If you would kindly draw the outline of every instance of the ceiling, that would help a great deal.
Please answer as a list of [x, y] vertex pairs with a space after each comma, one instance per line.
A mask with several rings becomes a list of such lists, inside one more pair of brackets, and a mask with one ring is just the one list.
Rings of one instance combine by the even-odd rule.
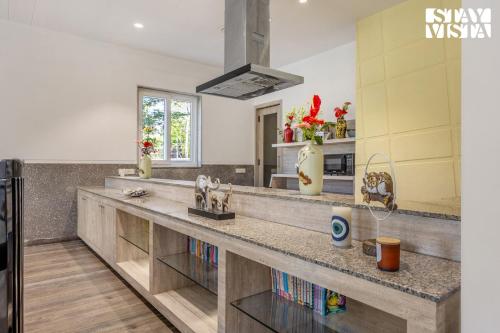
[[[223, 64], [224, 32], [224, 0], [0, 0], [0, 19], [7, 19], [17, 22], [113, 43], [219, 66]], [[398, 3], [403, 0], [310, 0], [305, 4], [301, 4], [296, 0], [271, 0], [271, 63], [275, 68], [327, 50], [355, 39], [354, 23], [358, 19]], [[144, 23], [144, 29], [140, 30], [133, 27], [134, 22]]]

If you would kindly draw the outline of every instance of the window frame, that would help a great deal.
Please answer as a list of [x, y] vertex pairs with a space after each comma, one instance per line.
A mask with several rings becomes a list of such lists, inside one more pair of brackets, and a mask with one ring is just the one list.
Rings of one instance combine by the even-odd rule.
[[[143, 113], [142, 104], [144, 96], [158, 97], [166, 99], [165, 122], [165, 135], [168, 140], [164, 140], [165, 159], [161, 160], [152, 160], [153, 168], [187, 167], [201, 167], [201, 111], [202, 99], [199, 95], [159, 89], [142, 87], [138, 87], [137, 102], [138, 117], [137, 136], [138, 141], [141, 141], [143, 137]], [[181, 160], [179, 161], [171, 160], [170, 155], [171, 140], [170, 135], [171, 128], [170, 124], [171, 118], [171, 100], [193, 102], [191, 118], [191, 139], [190, 145], [192, 154], [190, 160]], [[141, 153], [139, 147], [137, 147], [137, 160], [139, 164]]]

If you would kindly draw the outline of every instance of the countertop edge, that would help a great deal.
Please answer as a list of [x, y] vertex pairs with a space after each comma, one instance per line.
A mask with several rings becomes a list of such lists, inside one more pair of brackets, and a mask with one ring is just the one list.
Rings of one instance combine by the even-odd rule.
[[[353, 204], [326, 199], [320, 199], [313, 197], [309, 198], [302, 196], [296, 196], [283, 194], [282, 196], [275, 193], [257, 193], [233, 188], [233, 193], [270, 198], [285, 198], [292, 201], [299, 201], [324, 205], [333, 206], [348, 207], [367, 210], [368, 206], [360, 204]], [[136, 181], [161, 185], [165, 185], [176, 186], [186, 188], [193, 188], [194, 186], [194, 181], [167, 179], [156, 178], [144, 179], [137, 177], [132, 177], [108, 176], [107, 178], [129, 181]], [[392, 214], [409, 215], [414, 216], [452, 221], [459, 223], [461, 222], [461, 216], [448, 214], [400, 209], [399, 209]], [[378, 211], [385, 211], [385, 209], [381, 207], [372, 207], [373, 210]], [[193, 184], [186, 184], [189, 182]], [[244, 187], [246, 186], [238, 185]]]

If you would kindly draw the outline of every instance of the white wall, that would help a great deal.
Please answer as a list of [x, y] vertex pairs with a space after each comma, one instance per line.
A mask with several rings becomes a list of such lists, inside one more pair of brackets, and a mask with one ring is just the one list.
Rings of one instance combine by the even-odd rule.
[[500, 85], [500, 2], [496, 0], [463, 0], [462, 4], [463, 8], [492, 8], [492, 38], [481, 40], [464, 39], [462, 46], [463, 57], [462, 72], [462, 120], [463, 127], [462, 160], [462, 260], [462, 332], [496, 333], [500, 331], [500, 308], [499, 304], [500, 294], [500, 262], [498, 249], [500, 230], [500, 211], [498, 203], [499, 199], [500, 179], [498, 175], [500, 162], [500, 135], [499, 126], [500, 122], [498, 93]]
[[[193, 93], [196, 85], [221, 74], [221, 69], [114, 45], [0, 20], [0, 158], [16, 157], [28, 160], [62, 162], [66, 161], [85, 162], [136, 162], [137, 86], [144, 86]], [[202, 125], [202, 159], [204, 164], [253, 164], [254, 139], [253, 120], [253, 108], [250, 103], [207, 96], [203, 96]]]
[[[310, 102], [314, 94], [318, 94], [322, 99], [322, 114], [323, 118], [329, 121], [334, 121], [333, 110], [334, 106], [342, 106], [345, 101], [355, 102], [356, 55], [356, 44], [353, 42], [338, 47], [317, 55], [285, 66], [279, 69], [290, 73], [300, 75], [304, 77], [304, 84], [271, 94], [263, 96], [253, 100], [253, 104], [257, 105], [272, 101], [283, 100], [283, 118], [294, 106], [299, 107]], [[345, 117], [352, 120], [355, 116], [355, 105], [353, 104], [352, 111]], [[271, 52], [280, 52], [275, 49]]]

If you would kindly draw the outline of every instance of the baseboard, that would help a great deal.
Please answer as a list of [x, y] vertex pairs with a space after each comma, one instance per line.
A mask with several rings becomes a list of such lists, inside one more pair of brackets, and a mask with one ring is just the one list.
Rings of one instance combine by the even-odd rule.
[[55, 243], [65, 242], [77, 240], [80, 239], [76, 236], [71, 236], [69, 237], [62, 237], [46, 239], [25, 240], [24, 245], [27, 246], [31, 246], [48, 244]]

